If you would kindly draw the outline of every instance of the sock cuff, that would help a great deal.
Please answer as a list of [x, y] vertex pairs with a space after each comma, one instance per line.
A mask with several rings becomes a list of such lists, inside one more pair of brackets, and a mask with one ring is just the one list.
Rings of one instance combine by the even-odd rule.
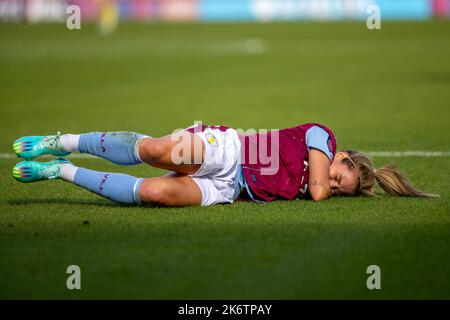
[[143, 139], [150, 138], [150, 136], [144, 135], [140, 135], [142, 136], [138, 139], [136, 141], [134, 145], [134, 154], [135, 158], [139, 163], [143, 163], [143, 161], [140, 156], [139, 153], [139, 147]]
[[80, 135], [70, 134], [65, 134], [60, 136], [59, 141], [60, 146], [62, 147], [63, 151], [68, 152], [74, 152], [78, 151], [79, 142], [80, 138]]
[[60, 174], [60, 178], [66, 181], [73, 182], [75, 181], [75, 177], [77, 172], [79, 168], [74, 165], [70, 163], [66, 164], [61, 165]]

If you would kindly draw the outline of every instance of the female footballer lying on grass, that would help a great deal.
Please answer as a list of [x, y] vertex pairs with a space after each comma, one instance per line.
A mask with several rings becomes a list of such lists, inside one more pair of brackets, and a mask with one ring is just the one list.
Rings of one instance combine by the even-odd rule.
[[[355, 196], [362, 195], [373, 196], [376, 182], [389, 194], [396, 196], [425, 197], [434, 196], [415, 189], [404, 175], [392, 165], [376, 169], [367, 155], [351, 150], [336, 152], [336, 140], [331, 130], [321, 124], [309, 123], [292, 128], [249, 135], [240, 134], [237, 130], [221, 126], [210, 126], [196, 125], [171, 135], [155, 138], [131, 132], [96, 132], [77, 135], [27, 136], [15, 141], [13, 148], [17, 155], [25, 159], [14, 167], [13, 176], [22, 183], [61, 178], [116, 202], [131, 204], [149, 204], [166, 206], [209, 205], [221, 203], [231, 203], [240, 198], [258, 202], [274, 201], [279, 199], [290, 200], [305, 198], [319, 201], [334, 196]], [[151, 178], [138, 178], [124, 174], [100, 172], [78, 167], [61, 157], [49, 162], [30, 161], [41, 155], [65, 156], [72, 152], [85, 153], [100, 157], [121, 165], [134, 165], [145, 163], [151, 166], [172, 171], [164, 176]], [[261, 154], [270, 154], [266, 159]]]

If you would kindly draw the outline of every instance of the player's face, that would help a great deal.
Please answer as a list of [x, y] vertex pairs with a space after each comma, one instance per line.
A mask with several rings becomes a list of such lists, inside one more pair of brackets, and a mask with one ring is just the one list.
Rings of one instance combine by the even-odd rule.
[[343, 162], [343, 159], [349, 156], [344, 152], [337, 153], [330, 166], [330, 182], [333, 196], [353, 195], [359, 183], [358, 179], [358, 174], [356, 168], [350, 168], [347, 164]]

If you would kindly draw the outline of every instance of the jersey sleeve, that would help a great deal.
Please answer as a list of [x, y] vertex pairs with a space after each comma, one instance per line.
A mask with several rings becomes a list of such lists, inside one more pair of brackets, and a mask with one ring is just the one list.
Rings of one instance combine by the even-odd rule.
[[307, 130], [306, 135], [306, 143], [308, 150], [312, 148], [322, 151], [332, 162], [333, 159], [333, 152], [329, 149], [328, 142], [330, 138], [329, 134], [322, 128], [318, 126], [313, 126]]

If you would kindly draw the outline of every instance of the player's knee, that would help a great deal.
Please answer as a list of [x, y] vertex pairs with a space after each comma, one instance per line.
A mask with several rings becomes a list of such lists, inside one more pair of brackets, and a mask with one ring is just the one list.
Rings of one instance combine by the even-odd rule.
[[140, 197], [142, 202], [145, 203], [164, 205], [166, 205], [168, 201], [168, 192], [166, 182], [162, 179], [146, 179], [142, 184], [140, 190]]
[[165, 157], [168, 151], [168, 148], [166, 144], [158, 139], [152, 138], [147, 138], [142, 141], [140, 145], [140, 152], [141, 158], [150, 160], [151, 161], [158, 162]]

